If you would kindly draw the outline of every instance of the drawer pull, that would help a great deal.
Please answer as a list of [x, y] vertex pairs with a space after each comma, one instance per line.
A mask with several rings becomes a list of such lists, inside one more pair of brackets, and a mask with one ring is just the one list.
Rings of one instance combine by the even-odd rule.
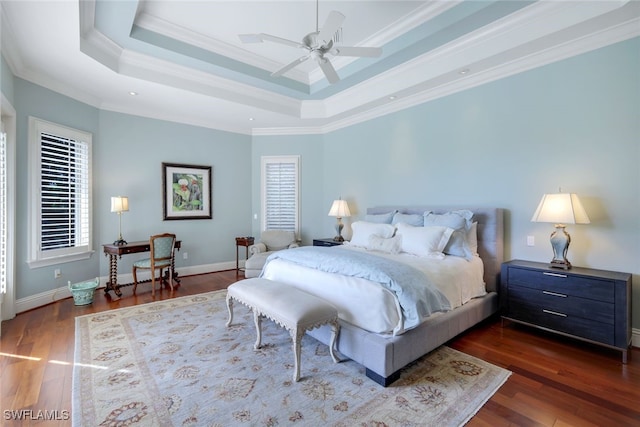
[[556, 312], [549, 310], [543, 309], [543, 312], [549, 314], [551, 314], [557, 316], [563, 317], [567, 317], [567, 315], [562, 313]]
[[553, 292], [547, 291], [543, 291], [543, 294], [550, 295], [550, 296], [554, 296], [558, 297], [567, 298], [567, 295]]
[[548, 272], [543, 272], [543, 275], [546, 275], [556, 277], [567, 278], [567, 275], [563, 274], [554, 273]]

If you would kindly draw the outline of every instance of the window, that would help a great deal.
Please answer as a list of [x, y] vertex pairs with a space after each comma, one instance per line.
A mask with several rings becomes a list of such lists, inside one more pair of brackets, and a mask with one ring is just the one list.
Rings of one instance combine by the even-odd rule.
[[299, 237], [299, 156], [289, 156], [275, 157], [267, 156], [262, 158], [262, 230], [285, 230], [294, 231]]
[[88, 258], [92, 252], [91, 207], [91, 150], [92, 134], [54, 124], [30, 117], [29, 122], [31, 177], [31, 196], [30, 213], [31, 217], [30, 256], [29, 267], [37, 267]]

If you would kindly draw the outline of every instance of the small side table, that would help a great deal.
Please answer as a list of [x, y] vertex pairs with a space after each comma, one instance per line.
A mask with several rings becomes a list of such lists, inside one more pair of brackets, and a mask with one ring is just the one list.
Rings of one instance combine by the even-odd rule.
[[320, 239], [313, 239], [313, 246], [323, 246], [328, 247], [341, 245], [345, 242], [339, 242], [332, 239], [334, 238], [324, 238]]
[[246, 259], [248, 259], [248, 254], [249, 246], [253, 245], [254, 243], [254, 237], [246, 236], [248, 237], [237, 237], [235, 238], [236, 242], [236, 270], [238, 271], [240, 270], [239, 265], [239, 248], [240, 246], [244, 246], [246, 251], [245, 258]]

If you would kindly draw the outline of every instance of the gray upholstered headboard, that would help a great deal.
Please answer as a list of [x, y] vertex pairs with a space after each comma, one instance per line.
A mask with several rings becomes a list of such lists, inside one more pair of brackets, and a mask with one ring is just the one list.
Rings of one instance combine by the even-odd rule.
[[444, 213], [452, 210], [467, 209], [474, 213], [473, 220], [478, 222], [478, 253], [484, 263], [484, 278], [488, 291], [497, 291], [499, 288], [499, 279], [502, 262], [503, 264], [504, 213], [502, 208], [482, 208], [454, 207], [440, 206], [436, 207], [426, 206], [381, 206], [367, 209], [367, 214], [376, 214], [387, 213], [397, 209], [399, 213], [416, 214], [422, 214], [426, 211], [431, 211], [435, 213]]

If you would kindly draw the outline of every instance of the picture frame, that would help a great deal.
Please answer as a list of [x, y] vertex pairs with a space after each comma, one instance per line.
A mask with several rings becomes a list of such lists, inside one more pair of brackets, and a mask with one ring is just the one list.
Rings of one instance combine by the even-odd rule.
[[212, 166], [205, 166], [162, 162], [163, 213], [163, 220], [171, 220], [212, 219]]

